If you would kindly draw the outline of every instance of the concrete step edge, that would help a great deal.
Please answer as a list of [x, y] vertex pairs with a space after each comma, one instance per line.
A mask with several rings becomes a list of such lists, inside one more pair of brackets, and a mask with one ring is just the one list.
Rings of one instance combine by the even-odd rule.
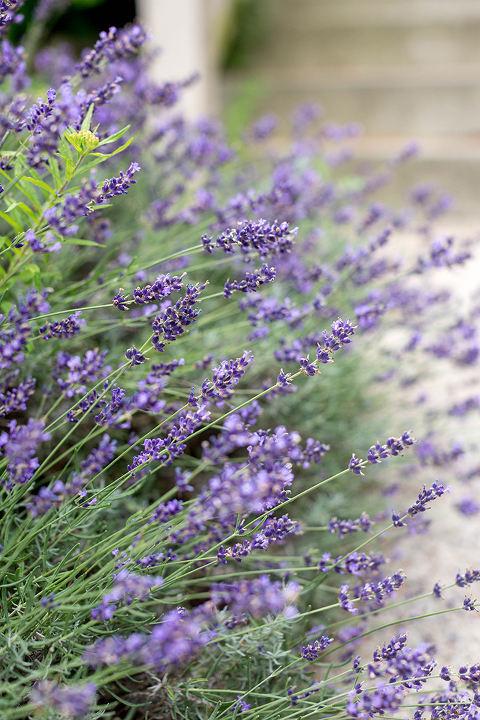
[[255, 72], [227, 73], [223, 80], [227, 88], [246, 80], [257, 78], [261, 81], [267, 82], [270, 88], [285, 90], [291, 87], [297, 90], [303, 90], [311, 88], [330, 88], [334, 89], [367, 88], [376, 89], [395, 88], [442, 87], [480, 87], [480, 63], [437, 64], [429, 65], [413, 64], [391, 65], [321, 66], [277, 67], [257, 67]]

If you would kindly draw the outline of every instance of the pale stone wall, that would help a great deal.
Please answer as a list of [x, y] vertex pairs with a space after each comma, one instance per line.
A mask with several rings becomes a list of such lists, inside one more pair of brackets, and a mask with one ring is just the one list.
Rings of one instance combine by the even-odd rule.
[[181, 102], [181, 110], [191, 119], [195, 119], [203, 115], [219, 113], [219, 80], [218, 65], [228, 22], [231, 5], [231, 0], [137, 0], [137, 6], [140, 19], [151, 35], [153, 44], [162, 50], [153, 64], [152, 74], [157, 81], [170, 80], [182, 80], [196, 73], [200, 75], [200, 80], [185, 92]]

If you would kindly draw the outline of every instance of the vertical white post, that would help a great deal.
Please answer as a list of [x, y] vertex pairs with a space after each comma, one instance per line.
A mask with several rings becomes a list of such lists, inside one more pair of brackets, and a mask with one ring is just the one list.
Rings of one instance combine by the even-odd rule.
[[229, 3], [225, 0], [181, 0], [136, 0], [140, 19], [151, 36], [153, 45], [162, 49], [152, 65], [152, 76], [157, 82], [182, 80], [198, 72], [201, 78], [184, 92], [180, 107], [183, 113], [190, 119], [195, 119], [203, 115], [215, 113], [218, 109], [217, 76], [218, 53], [220, 33], [218, 28], [226, 18]]

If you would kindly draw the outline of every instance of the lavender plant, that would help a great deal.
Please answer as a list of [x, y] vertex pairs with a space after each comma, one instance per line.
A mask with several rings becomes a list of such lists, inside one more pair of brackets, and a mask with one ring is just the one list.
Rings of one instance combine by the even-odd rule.
[[[449, 489], [440, 481], [427, 482], [405, 510], [375, 522], [364, 512], [308, 526], [306, 503], [329, 497], [321, 492], [343, 482], [360, 497], [366, 468], [414, 454], [425, 469], [457, 461], [463, 450], [436, 446], [432, 436], [418, 442], [402, 427], [381, 443], [371, 422], [357, 437], [372, 433], [360, 456], [355, 436], [335, 437], [338, 424], [318, 418], [318, 407], [354, 426], [340, 400], [352, 393], [346, 382], [362, 366], [378, 374], [383, 361], [399, 366], [421, 347], [420, 330], [427, 330], [426, 353], [469, 367], [478, 359], [473, 318], [448, 319], [445, 292], [426, 289], [428, 271], [465, 263], [468, 253], [448, 239], [435, 239], [419, 258], [411, 256], [403, 266], [384, 249], [407, 218], [369, 200], [387, 171], [368, 176], [334, 175], [342, 155], [333, 156], [329, 143], [355, 134], [357, 127], [326, 124], [316, 133], [317, 108], [300, 108], [293, 118], [295, 144], [259, 162], [256, 147], [274, 128], [274, 119], [266, 117], [246, 131], [246, 145], [234, 155], [217, 123], [203, 121], [192, 128], [172, 115], [152, 127], [150, 111], [172, 106], [186, 83], [157, 86], [145, 76], [147, 57], [138, 53], [147, 36], [140, 27], [110, 28], [79, 61], [60, 56], [50, 70], [62, 78], [36, 102], [29, 97], [24, 54], [7, 40], [9, 27], [19, 19], [20, 0], [0, 2], [4, 88], [1, 119], [1, 368], [1, 572], [0, 713], [4, 718], [55, 717], [236, 718], [370, 717], [408, 711], [413, 716], [476, 718], [478, 667], [435, 669], [431, 646], [409, 648], [402, 632], [368, 655], [353, 657], [354, 644], [374, 631], [393, 597], [407, 602], [404, 571], [387, 572], [375, 542], [388, 530], [398, 534]], [[418, 188], [413, 203], [423, 211], [423, 235], [430, 241], [431, 223], [448, 202]], [[431, 583], [432, 605], [455, 586], [466, 588], [479, 579], [478, 570], [469, 570], [442, 586]], [[432, 612], [476, 611], [474, 597], [466, 596], [462, 604]], [[37, 68], [46, 70], [48, 49], [37, 54]], [[466, 400], [466, 413], [479, 406]]]

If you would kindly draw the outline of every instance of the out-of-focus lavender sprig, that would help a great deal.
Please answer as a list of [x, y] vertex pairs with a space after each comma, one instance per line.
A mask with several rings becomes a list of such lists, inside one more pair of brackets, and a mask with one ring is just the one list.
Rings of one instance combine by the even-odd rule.
[[245, 612], [255, 618], [260, 618], [270, 613], [278, 614], [282, 612], [288, 617], [294, 617], [297, 613], [295, 605], [297, 601], [300, 587], [295, 581], [289, 581], [284, 588], [281, 582], [277, 581], [272, 582], [267, 575], [263, 575], [252, 581], [244, 580], [234, 583], [222, 582], [211, 586], [211, 598], [217, 605], [226, 604], [233, 615], [240, 615]]
[[119, 30], [113, 26], [109, 28], [108, 32], [101, 32], [100, 37], [92, 49], [85, 52], [80, 63], [75, 66], [75, 68], [83, 78], [87, 78], [93, 73], [99, 73], [105, 61], [111, 62], [126, 58], [137, 53], [141, 46], [145, 43], [147, 36], [144, 30], [138, 25], [133, 25]]
[[76, 717], [81, 717], [86, 715], [90, 710], [94, 702], [97, 688], [95, 683], [89, 682], [84, 684], [70, 685], [61, 685], [55, 681], [47, 680], [42, 680], [35, 685], [31, 695], [31, 700], [40, 712], [46, 708], [55, 710], [65, 715]]
[[16, 13], [23, 5], [25, 0], [1, 0], [0, 5], [0, 37], [5, 35], [8, 30], [8, 26], [14, 24], [20, 24], [23, 20], [23, 15]]
[[32, 17], [35, 22], [46, 23], [55, 14], [64, 12], [70, 4], [71, 0], [38, 0], [33, 12]]
[[114, 577], [114, 584], [111, 590], [103, 596], [102, 603], [91, 611], [92, 618], [106, 621], [111, 619], [117, 607], [117, 603], [124, 600], [128, 606], [133, 600], [142, 599], [148, 596], [153, 589], [161, 586], [164, 581], [162, 577], [154, 577], [146, 575], [140, 575], [130, 572], [124, 568]]
[[25, 484], [32, 478], [35, 471], [40, 465], [36, 454], [40, 444], [51, 439], [50, 433], [45, 432], [45, 425], [43, 421], [30, 418], [26, 425], [19, 425], [17, 420], [11, 420], [8, 424], [9, 432], [3, 431], [0, 435], [0, 446], [1, 452], [8, 462], [7, 469], [7, 478], [2, 480], [2, 484], [8, 489], [12, 488], [14, 484]]
[[0, 393], [0, 417], [2, 417], [13, 412], [17, 412], [22, 410], [26, 410], [26, 403], [35, 391], [36, 379], [29, 376], [25, 381], [20, 383], [17, 387], [13, 387], [5, 392]]
[[338, 537], [341, 539], [347, 535], [360, 531], [368, 532], [374, 524], [370, 519], [367, 513], [363, 512], [359, 518], [355, 520], [339, 520], [335, 517], [330, 520], [328, 527], [328, 531], [331, 533], [337, 533]]
[[454, 241], [452, 237], [440, 237], [432, 242], [428, 258], [419, 257], [416, 269], [416, 273], [421, 273], [432, 267], [450, 267], [463, 264], [471, 257], [471, 253], [467, 251], [454, 253], [452, 247]]
[[18, 304], [18, 308], [12, 306], [8, 313], [7, 317], [0, 316], [0, 368], [4, 369], [9, 368], [13, 363], [21, 364], [25, 357], [24, 350], [33, 333], [30, 321], [39, 313], [48, 313], [50, 306], [47, 301], [49, 291], [38, 292], [32, 290]]

